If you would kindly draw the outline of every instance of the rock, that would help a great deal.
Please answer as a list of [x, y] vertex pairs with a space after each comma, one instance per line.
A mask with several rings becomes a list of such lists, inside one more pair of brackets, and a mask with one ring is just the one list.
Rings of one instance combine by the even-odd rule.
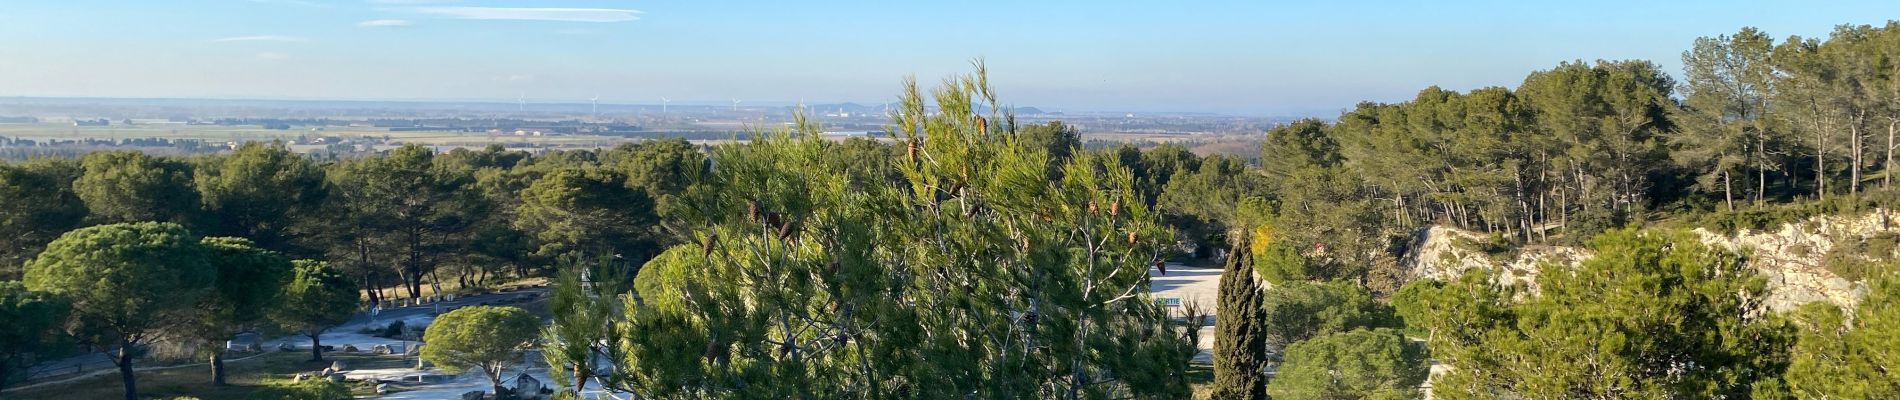
[[340, 383], [345, 381], [346, 375], [339, 373], [328, 376], [332, 382], [336, 382]]
[[[1886, 208], [1858, 215], [1821, 215], [1763, 230], [1743, 230], [1730, 234], [1697, 227], [1693, 232], [1702, 243], [1713, 248], [1748, 252], [1747, 265], [1760, 272], [1767, 281], [1767, 296], [1762, 300], [1763, 308], [1770, 311], [1790, 311], [1810, 302], [1826, 302], [1844, 308], [1853, 308], [1869, 290], [1866, 281], [1848, 281], [1826, 269], [1827, 255], [1838, 245], [1857, 243], [1879, 236], [1900, 233], [1900, 221]], [[1408, 268], [1412, 279], [1449, 279], [1468, 269], [1489, 269], [1498, 271], [1497, 284], [1527, 288], [1520, 296], [1534, 294], [1537, 290], [1535, 278], [1542, 264], [1554, 262], [1574, 266], [1592, 255], [1587, 249], [1558, 246], [1523, 246], [1516, 257], [1506, 260], [1498, 259], [1478, 249], [1485, 235], [1446, 227], [1430, 227], [1416, 232], [1410, 251], [1401, 262]]]
[[326, 368], [320, 372], [317, 376], [322, 377], [327, 377], [335, 373], [335, 370], [331, 368]]
[[371, 347], [371, 353], [377, 355], [387, 355], [392, 354], [391, 346], [384, 344], [379, 344]]
[[375, 393], [379, 396], [388, 394], [388, 384], [384, 383], [380, 383], [375, 386]]
[[523, 394], [531, 396], [540, 393], [544, 387], [541, 382], [524, 372], [520, 374], [516, 377], [516, 384], [514, 388], [514, 393], [519, 394]]
[[278, 350], [287, 352], [291, 351], [295, 351], [294, 347], [287, 342], [285, 343], [280, 343], [277, 347]]
[[416, 356], [420, 354], [420, 349], [422, 346], [422, 344], [418, 344], [414, 346], [411, 346], [405, 350], [404, 355], [411, 356]]
[[463, 400], [483, 400], [487, 397], [485, 391], [476, 390], [478, 391], [474, 391], [463, 393], [460, 398]]
[[345, 360], [334, 360], [330, 368], [335, 371], [340, 371], [348, 369], [348, 362]]
[[343, 346], [341, 351], [351, 353], [359, 352], [359, 349], [352, 344], [347, 344]]
[[299, 373], [292, 376], [292, 383], [299, 383], [305, 380], [310, 378], [308, 374]]

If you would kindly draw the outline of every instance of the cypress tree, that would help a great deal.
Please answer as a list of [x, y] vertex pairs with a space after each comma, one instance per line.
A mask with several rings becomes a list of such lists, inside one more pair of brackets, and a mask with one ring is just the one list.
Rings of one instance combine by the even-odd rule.
[[1262, 291], [1254, 276], [1254, 259], [1246, 235], [1232, 235], [1237, 238], [1219, 284], [1216, 341], [1214, 351], [1214, 384], [1213, 399], [1265, 399], [1265, 386], [1262, 371], [1265, 364], [1266, 336], [1260, 316], [1261, 310]]

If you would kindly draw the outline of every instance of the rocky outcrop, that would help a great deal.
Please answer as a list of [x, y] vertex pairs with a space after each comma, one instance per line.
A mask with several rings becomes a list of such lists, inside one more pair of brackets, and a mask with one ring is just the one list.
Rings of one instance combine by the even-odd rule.
[[[1900, 223], [1890, 211], [1885, 209], [1854, 216], [1818, 216], [1781, 225], [1778, 229], [1762, 231], [1747, 230], [1728, 235], [1701, 228], [1693, 230], [1706, 245], [1748, 253], [1747, 263], [1768, 278], [1768, 296], [1764, 307], [1776, 311], [1787, 311], [1809, 302], [1824, 301], [1844, 307], [1853, 307], [1866, 292], [1866, 284], [1841, 278], [1826, 268], [1827, 254], [1837, 246], [1883, 237], [1887, 240], [1900, 231]], [[1472, 269], [1498, 271], [1498, 284], [1523, 288], [1531, 294], [1537, 291], [1535, 277], [1543, 266], [1558, 263], [1574, 265], [1591, 256], [1587, 249], [1555, 246], [1526, 246], [1514, 249], [1486, 249], [1486, 235], [1445, 227], [1431, 227], [1416, 233], [1411, 251], [1403, 260], [1413, 279], [1447, 279]]]
[[1409, 269], [1411, 279], [1452, 279], [1468, 270], [1474, 269], [1496, 271], [1498, 284], [1522, 288], [1531, 293], [1537, 292], [1536, 275], [1546, 263], [1559, 263], [1573, 265], [1590, 256], [1589, 251], [1581, 248], [1554, 246], [1529, 246], [1501, 251], [1485, 251], [1483, 243], [1491, 239], [1482, 234], [1448, 227], [1434, 226], [1419, 231], [1414, 236], [1411, 251], [1400, 261]]

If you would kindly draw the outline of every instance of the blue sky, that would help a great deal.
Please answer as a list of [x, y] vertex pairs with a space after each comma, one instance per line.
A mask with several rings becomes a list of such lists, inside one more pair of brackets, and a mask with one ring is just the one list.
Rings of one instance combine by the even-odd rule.
[[1527, 72], [1575, 59], [1653, 59], [1678, 72], [1680, 54], [1697, 36], [1712, 36], [1754, 25], [1777, 37], [1825, 35], [1836, 23], [1877, 24], [1900, 15], [1900, 2], [1636, 1], [1322, 1], [1309, 2], [1228, 1], [942, 1], [268, 0], [0, 0], [0, 96], [513, 100], [582, 102], [598, 94], [605, 103], [656, 103], [661, 96], [683, 103], [725, 104], [731, 97], [756, 102], [884, 102], [893, 97], [903, 76], [914, 75], [926, 83], [968, 69], [968, 59], [985, 58], [1003, 99], [1013, 104], [1065, 110], [1144, 111], [1200, 111], [1247, 115], [1330, 115], [1361, 100], [1403, 101], [1430, 84], [1460, 90], [1493, 85], [1515, 86]]

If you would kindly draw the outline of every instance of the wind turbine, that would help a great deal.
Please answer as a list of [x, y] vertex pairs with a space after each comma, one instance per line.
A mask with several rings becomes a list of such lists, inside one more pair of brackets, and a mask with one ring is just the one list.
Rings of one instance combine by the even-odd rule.
[[670, 104], [670, 99], [663, 97], [662, 98], [662, 114], [667, 113], [667, 106], [669, 102]]
[[732, 100], [732, 111], [736, 112], [737, 111], [737, 107], [741, 102], [741, 100], [735, 98], [733, 99]]
[[590, 99], [592, 106], [592, 113], [594, 117], [598, 118], [598, 103], [599, 95], [597, 94]]
[[518, 97], [518, 112], [525, 111], [525, 93], [521, 93]]

